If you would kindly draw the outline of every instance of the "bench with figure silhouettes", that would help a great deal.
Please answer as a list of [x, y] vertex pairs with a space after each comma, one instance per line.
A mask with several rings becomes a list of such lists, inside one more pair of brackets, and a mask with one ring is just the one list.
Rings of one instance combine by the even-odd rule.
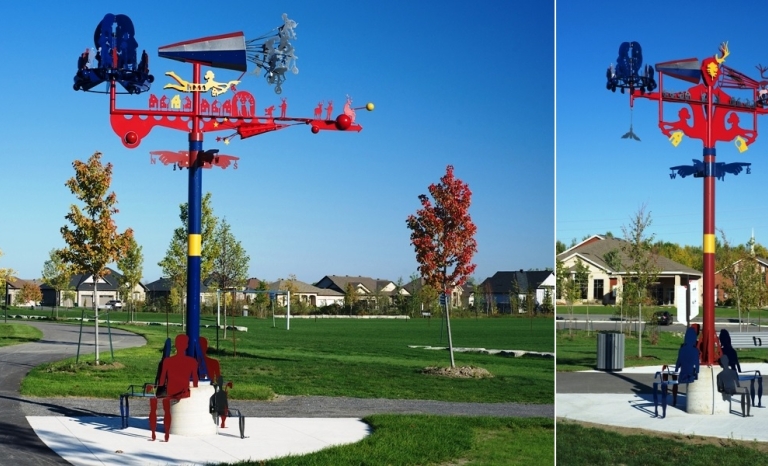
[[[738, 380], [742, 382], [750, 381], [750, 399], [752, 406], [756, 406], [761, 407], [761, 400], [763, 392], [763, 383], [762, 376], [759, 370], [751, 370], [753, 371], [742, 370], [735, 348], [753, 348], [762, 346], [762, 335], [768, 336], [766, 333], [758, 334], [736, 332], [732, 333], [725, 329], [720, 330], [719, 337], [722, 353], [727, 356], [728, 368], [735, 370], [738, 375]], [[751, 346], [748, 344], [750, 340], [754, 343]], [[757, 395], [757, 404], [755, 404], [755, 395]], [[755, 389], [755, 383], [757, 383], [757, 392]], [[768, 346], [768, 338], [766, 338], [766, 343]]]
[[668, 386], [672, 384], [673, 390], [673, 406], [676, 406], [678, 388], [680, 384], [686, 384], [694, 383], [698, 378], [700, 353], [696, 345], [697, 341], [697, 333], [696, 329], [692, 327], [688, 327], [684, 337], [684, 343], [681, 347], [678, 353], [678, 358], [673, 371], [667, 366], [663, 366], [661, 371], [656, 373], [653, 385], [653, 395], [655, 410], [655, 417], [658, 417], [658, 391], [661, 387], [662, 418], [666, 416]]
[[164, 416], [163, 422], [166, 442], [169, 438], [171, 420], [170, 411], [171, 402], [190, 397], [189, 385], [190, 380], [195, 388], [201, 378], [211, 380], [215, 391], [210, 400], [210, 412], [218, 430], [221, 418], [221, 428], [225, 428], [226, 417], [239, 417], [240, 438], [244, 438], [244, 417], [239, 410], [228, 406], [227, 393], [225, 387], [232, 388], [232, 381], [224, 384], [218, 361], [207, 356], [207, 340], [201, 336], [199, 340], [200, 347], [197, 354], [201, 355], [199, 363], [196, 359], [185, 354], [188, 343], [188, 335], [181, 334], [176, 336], [176, 355], [170, 356], [171, 349], [170, 338], [166, 340], [155, 381], [147, 383], [130, 385], [125, 393], [120, 395], [120, 405], [121, 427], [127, 429], [130, 416], [130, 398], [148, 398], [150, 402], [150, 412], [149, 421], [153, 441], [156, 437], [157, 411], [158, 401], [162, 401]]

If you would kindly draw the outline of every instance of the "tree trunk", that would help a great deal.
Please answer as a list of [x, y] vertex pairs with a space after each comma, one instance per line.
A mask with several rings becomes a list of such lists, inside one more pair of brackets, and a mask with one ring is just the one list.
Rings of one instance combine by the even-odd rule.
[[92, 276], [94, 283], [93, 304], [95, 315], [95, 364], [98, 365], [100, 361], [99, 356], [99, 326], [98, 303], [98, 296], [97, 289], [98, 277]]
[[454, 352], [453, 351], [452, 339], [450, 323], [449, 306], [448, 298], [448, 294], [446, 292], [445, 297], [445, 309], [446, 315], [447, 331], [449, 348], [451, 368], [455, 368]]
[[643, 334], [642, 329], [642, 304], [639, 304], [638, 313], [638, 357], [642, 359], [642, 338]]

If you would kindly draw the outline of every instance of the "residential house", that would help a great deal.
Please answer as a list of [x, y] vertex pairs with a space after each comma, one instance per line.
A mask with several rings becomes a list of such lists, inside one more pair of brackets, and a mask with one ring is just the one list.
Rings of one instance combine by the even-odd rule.
[[360, 276], [344, 276], [326, 275], [315, 285], [320, 288], [333, 290], [341, 294], [343, 303], [343, 298], [346, 293], [347, 288], [351, 286], [357, 296], [358, 301], [364, 301], [370, 306], [377, 306], [376, 301], [385, 297], [390, 305], [394, 303], [394, 298], [399, 294], [407, 297], [410, 293], [403, 287], [398, 291], [397, 286], [393, 281]]
[[[332, 289], [322, 288], [294, 279], [292, 280], [280, 279], [268, 285], [269, 290], [279, 306], [285, 306], [287, 301], [287, 295], [283, 294], [274, 295], [272, 293], [292, 290], [292, 295], [296, 296], [299, 302], [311, 307], [322, 307], [335, 304], [339, 305], [343, 305], [344, 301], [344, 294]], [[252, 293], [258, 289], [258, 279], [250, 279], [249, 284], [245, 292]]]
[[[46, 284], [41, 287], [43, 294], [43, 302], [46, 306], [51, 305], [68, 306], [72, 305], [89, 308], [93, 307], [94, 291], [94, 277], [90, 274], [77, 274], [70, 277], [69, 289], [75, 292], [75, 297], [73, 302], [65, 300], [64, 296], [57, 296], [56, 290]], [[128, 297], [121, 295], [119, 288], [122, 275], [113, 269], [106, 268], [110, 272], [96, 282], [96, 289], [98, 293], [98, 303], [100, 307], [105, 305], [108, 301], [118, 299], [128, 302]], [[131, 300], [135, 302], [144, 301], [146, 297], [147, 287], [139, 282], [132, 291]]]
[[492, 301], [501, 313], [510, 313], [514, 311], [511, 304], [511, 296], [518, 294], [518, 307], [517, 312], [525, 312], [523, 304], [529, 293], [532, 294], [537, 307], [546, 301], [548, 295], [554, 308], [555, 282], [555, 275], [553, 271], [549, 270], [540, 271], [536, 270], [523, 271], [522, 269], [518, 271], [499, 271], [481, 283], [480, 288], [484, 294], [486, 304]]
[[[715, 302], [720, 304], [725, 303], [725, 301], [729, 299], [728, 293], [723, 288], [723, 286], [730, 283], [727, 278], [723, 274], [723, 270], [719, 270], [715, 272]], [[768, 286], [768, 264], [768, 260], [759, 257], [755, 257], [759, 272], [763, 276], [763, 280]], [[739, 264], [743, 261], [739, 260], [733, 264], [737, 271], [739, 268]]]
[[[474, 296], [473, 285], [466, 283], [460, 287], [454, 287], [451, 292], [451, 299], [450, 304], [452, 308], [461, 307], [465, 308], [474, 304]], [[424, 278], [420, 277], [404, 285], [404, 289], [411, 295], [417, 294], [420, 289], [426, 285], [426, 282]]]
[[[170, 278], [162, 277], [161, 278], [145, 285], [146, 291], [146, 296], [147, 302], [157, 302], [165, 299], [166, 300], [170, 297], [173, 284]], [[201, 302], [210, 305], [215, 305], [216, 301], [216, 289], [209, 286], [210, 280], [200, 282], [200, 296]], [[243, 299], [242, 291], [239, 291], [239, 299]]]
[[[601, 235], [595, 235], [557, 255], [557, 259], [563, 263], [563, 267], [573, 273], [578, 259], [589, 268], [589, 283], [583, 284], [581, 299], [586, 302], [601, 302], [606, 294], [610, 294], [613, 299], [619, 299], [624, 280], [631, 276], [629, 269], [631, 261], [621, 248], [627, 243], [623, 240]], [[689, 282], [701, 280], [702, 276], [701, 272], [662, 256], [656, 256], [656, 261], [659, 271], [656, 282], [650, 290], [658, 305], [675, 305], [675, 290], [680, 286], [688, 286]], [[611, 255], [615, 255], [621, 263], [619, 267], [609, 265]], [[702, 291], [702, 285], [697, 288]]]
[[[41, 283], [37, 280], [28, 280], [22, 279], [10, 278], [5, 281], [6, 285], [5, 296], [5, 305], [14, 305], [16, 301], [17, 296], [25, 284], [29, 284], [40, 287]], [[24, 303], [24, 305], [35, 305], [39, 303]]]

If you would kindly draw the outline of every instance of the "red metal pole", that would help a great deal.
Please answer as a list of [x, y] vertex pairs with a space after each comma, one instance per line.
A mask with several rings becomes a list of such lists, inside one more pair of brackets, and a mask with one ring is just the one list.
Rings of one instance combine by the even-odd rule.
[[714, 365], [716, 357], [715, 344], [716, 340], [714, 324], [714, 288], [715, 266], [715, 166], [716, 153], [712, 138], [711, 123], [713, 116], [713, 88], [711, 84], [707, 86], [707, 106], [706, 139], [703, 153], [704, 161], [704, 196], [703, 255], [703, 328], [699, 343], [701, 364]]

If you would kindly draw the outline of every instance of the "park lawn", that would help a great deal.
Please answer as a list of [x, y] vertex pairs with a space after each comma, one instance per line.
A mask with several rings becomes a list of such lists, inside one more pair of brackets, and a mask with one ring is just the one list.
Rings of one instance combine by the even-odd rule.
[[757, 442], [746, 442], [727, 439], [699, 437], [680, 434], [665, 434], [648, 431], [627, 435], [616, 432], [614, 427], [599, 428], [582, 426], [576, 423], [557, 421], [556, 457], [558, 466], [588, 466], [611, 465], [641, 466], [675, 464], [684, 464], [688, 466], [707, 466], [719, 463], [734, 465], [765, 464], [766, 447]]
[[9, 323], [7, 324], [0, 324], [0, 347], [32, 342], [40, 340], [43, 336], [41, 331], [34, 327], [17, 323]]
[[[220, 333], [218, 352], [215, 329], [203, 328], [201, 334], [209, 339], [209, 355], [220, 360], [223, 375], [234, 382], [231, 399], [268, 399], [275, 395], [306, 395], [475, 402], [511, 402], [549, 404], [554, 403], [554, 357], [522, 357], [516, 358], [474, 353], [455, 353], [456, 366], [478, 366], [487, 369], [495, 377], [484, 379], [454, 379], [425, 375], [420, 371], [427, 366], [449, 366], [448, 351], [409, 348], [409, 345], [447, 346], [447, 337], [439, 319], [390, 320], [368, 319], [291, 319], [290, 330], [285, 330], [285, 320], [278, 320], [274, 328], [272, 320], [238, 317], [235, 324], [248, 327], [248, 332], [235, 332], [235, 343], [229, 330], [226, 341]], [[115, 398], [131, 385], [154, 380], [166, 331], [172, 339], [181, 327], [119, 325], [119, 327], [144, 335], [149, 343], [144, 347], [115, 351], [115, 364], [83, 364], [83, 360], [92, 362], [93, 354], [81, 355], [81, 364], [74, 364], [74, 358], [41, 366], [32, 370], [22, 383], [21, 393], [28, 396], [85, 396]], [[553, 352], [553, 319], [494, 318], [477, 319], [451, 319], [454, 347], [475, 347]], [[111, 363], [109, 351], [101, 353], [102, 362]]]
[[[642, 358], [638, 358], [638, 340], [635, 332], [630, 336], [625, 336], [625, 367], [642, 366], [657, 366], [675, 364], [679, 349], [683, 342], [683, 333], [658, 331], [658, 340], [656, 344], [651, 344], [650, 329], [644, 333], [642, 344]], [[597, 332], [587, 332], [583, 330], [573, 330], [573, 338], [569, 334], [569, 330], [559, 330], [556, 337], [557, 343], [557, 371], [578, 371], [595, 369], [597, 358]], [[768, 349], [738, 349], [739, 362], [768, 362]]]
[[347, 465], [403, 465], [408, 464], [481, 466], [504, 465], [554, 465], [554, 423], [552, 419], [536, 418], [507, 418], [407, 415], [374, 415], [363, 419], [371, 426], [372, 435], [355, 444], [333, 447], [308, 455], [287, 457], [261, 462], [243, 462], [238, 465], [280, 466]]

